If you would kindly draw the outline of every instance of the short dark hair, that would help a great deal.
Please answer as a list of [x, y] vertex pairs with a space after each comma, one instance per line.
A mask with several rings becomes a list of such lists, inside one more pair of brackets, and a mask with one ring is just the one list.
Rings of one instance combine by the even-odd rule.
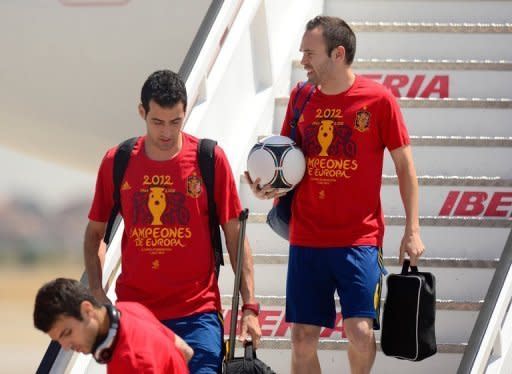
[[153, 73], [148, 77], [143, 86], [141, 92], [141, 102], [146, 113], [149, 111], [149, 102], [153, 99], [159, 106], [170, 108], [182, 101], [185, 111], [187, 106], [187, 95], [186, 88], [184, 83], [177, 73], [169, 70], [160, 70]]
[[43, 285], [39, 290], [36, 296], [33, 317], [35, 327], [40, 330], [46, 333], [50, 330], [58, 318], [62, 316], [70, 316], [82, 321], [81, 310], [81, 305], [83, 301], [89, 301], [94, 307], [100, 308], [101, 304], [97, 301], [86, 286], [76, 280], [65, 278], [58, 278]]
[[321, 27], [323, 32], [323, 37], [327, 47], [327, 53], [329, 56], [335, 48], [339, 46], [344, 46], [346, 54], [345, 56], [347, 65], [351, 65], [354, 59], [356, 50], [356, 37], [353, 31], [345, 21], [337, 17], [323, 16], [316, 16], [307, 23], [306, 27], [306, 31], [310, 31], [318, 27]]

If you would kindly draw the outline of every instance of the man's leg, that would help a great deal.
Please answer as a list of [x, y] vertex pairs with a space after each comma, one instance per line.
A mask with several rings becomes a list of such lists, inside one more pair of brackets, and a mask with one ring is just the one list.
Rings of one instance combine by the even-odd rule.
[[294, 323], [292, 325], [292, 353], [291, 374], [320, 374], [321, 372], [317, 351], [320, 332], [321, 327], [317, 326]]
[[348, 354], [351, 371], [352, 374], [369, 374], [375, 360], [376, 352], [376, 346], [373, 328], [373, 320], [365, 318], [349, 318], [344, 320], [344, 326], [349, 342]]
[[286, 321], [292, 324], [292, 357], [291, 374], [313, 374], [320, 373], [320, 365], [317, 352], [318, 343], [321, 327], [324, 326], [333, 328], [336, 315], [334, 295], [336, 285], [332, 275], [328, 270], [328, 258], [326, 254], [328, 250], [300, 247], [291, 245], [290, 250], [287, 279], [286, 302]]
[[344, 329], [349, 340], [348, 355], [352, 374], [369, 374], [374, 362], [376, 351], [375, 339], [373, 329], [378, 328], [381, 288], [381, 277], [382, 273], [381, 260], [381, 251], [376, 246], [355, 246], [332, 252], [331, 263], [333, 264], [338, 282], [338, 293], [340, 297], [341, 308], [344, 321]]
[[218, 315], [216, 312], [198, 314], [178, 319], [166, 320], [161, 322], [172, 330], [194, 349], [194, 354], [188, 365], [191, 374], [215, 374], [220, 372], [222, 361], [223, 327]]

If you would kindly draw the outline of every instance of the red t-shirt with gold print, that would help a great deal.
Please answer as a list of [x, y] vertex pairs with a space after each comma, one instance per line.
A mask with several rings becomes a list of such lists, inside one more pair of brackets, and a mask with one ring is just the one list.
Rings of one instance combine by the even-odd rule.
[[[362, 245], [382, 246], [384, 231], [384, 221], [380, 198], [381, 179], [384, 149], [394, 150], [409, 143], [409, 136], [397, 101], [385, 87], [367, 78], [356, 76], [354, 84], [345, 92], [335, 95], [327, 95], [317, 89], [312, 95], [303, 112], [298, 124], [297, 141], [305, 154], [307, 166], [305, 176], [297, 187], [293, 202], [290, 229], [290, 243], [294, 245], [323, 248]], [[282, 130], [282, 135], [290, 135], [289, 123], [292, 117], [292, 102], [297, 91], [296, 87], [292, 92]], [[299, 105], [305, 99], [307, 89], [303, 89], [300, 94]]]
[[[121, 186], [121, 196], [122, 214], [125, 226], [122, 241], [122, 271], [117, 281], [116, 290], [118, 300], [139, 302], [146, 306], [161, 320], [182, 317], [197, 313], [220, 310], [220, 297], [214, 270], [214, 260], [209, 233], [207, 193], [200, 174], [197, 155], [198, 139], [183, 132], [183, 148], [173, 159], [165, 161], [155, 161], [148, 158], [144, 151], [145, 137], [140, 137], [135, 146]], [[220, 225], [237, 217], [241, 210], [241, 206], [230, 166], [222, 149], [215, 147], [215, 197]], [[113, 160], [117, 146], [106, 153], [99, 170], [96, 185], [96, 190], [89, 216], [92, 221], [107, 222], [113, 205]]]

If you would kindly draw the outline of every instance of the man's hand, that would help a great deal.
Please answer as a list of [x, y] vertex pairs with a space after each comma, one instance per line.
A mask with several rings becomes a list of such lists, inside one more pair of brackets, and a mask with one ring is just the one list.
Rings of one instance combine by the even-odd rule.
[[175, 345], [178, 350], [182, 353], [187, 364], [190, 361], [194, 354], [193, 350], [182, 338], [175, 334]]
[[243, 313], [242, 320], [241, 333], [239, 337], [239, 341], [244, 342], [247, 340], [247, 335], [250, 334], [255, 350], [259, 345], [261, 337], [261, 331], [259, 323], [258, 318], [253, 312], [249, 310], [245, 310]]
[[256, 178], [253, 182], [247, 170], [244, 172], [245, 176], [250, 186], [253, 193], [256, 197], [262, 200], [275, 199], [273, 198], [284, 196], [287, 192], [287, 190], [272, 188], [270, 184], [267, 184], [260, 188], [259, 182], [261, 182], [260, 178]]
[[410, 258], [411, 266], [417, 266], [418, 258], [424, 253], [425, 247], [422, 241], [418, 231], [410, 232], [406, 231], [402, 239], [400, 247], [399, 262], [402, 266], [406, 252]]

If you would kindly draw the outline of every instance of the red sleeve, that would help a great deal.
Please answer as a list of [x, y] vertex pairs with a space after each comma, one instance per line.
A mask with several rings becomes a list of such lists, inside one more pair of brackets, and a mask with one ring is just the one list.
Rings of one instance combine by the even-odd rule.
[[400, 147], [410, 144], [410, 141], [407, 129], [398, 103], [396, 99], [393, 95], [387, 93], [383, 98], [383, 120], [380, 127], [380, 134], [383, 144], [391, 151]]
[[115, 149], [110, 149], [105, 155], [102, 161], [98, 172], [94, 197], [89, 213], [88, 218], [91, 220], [101, 222], [107, 222], [109, 218], [111, 210], [113, 206], [113, 160], [115, 152]]
[[225, 153], [219, 146], [215, 146], [215, 180], [214, 191], [215, 199], [219, 221], [221, 225], [234, 218], [237, 218], [242, 209], [233, 174]]
[[137, 363], [132, 360], [132, 356], [127, 352], [123, 352], [118, 356], [110, 361], [107, 365], [107, 373], [110, 374], [126, 373], [133, 372], [133, 370], [137, 368]]

